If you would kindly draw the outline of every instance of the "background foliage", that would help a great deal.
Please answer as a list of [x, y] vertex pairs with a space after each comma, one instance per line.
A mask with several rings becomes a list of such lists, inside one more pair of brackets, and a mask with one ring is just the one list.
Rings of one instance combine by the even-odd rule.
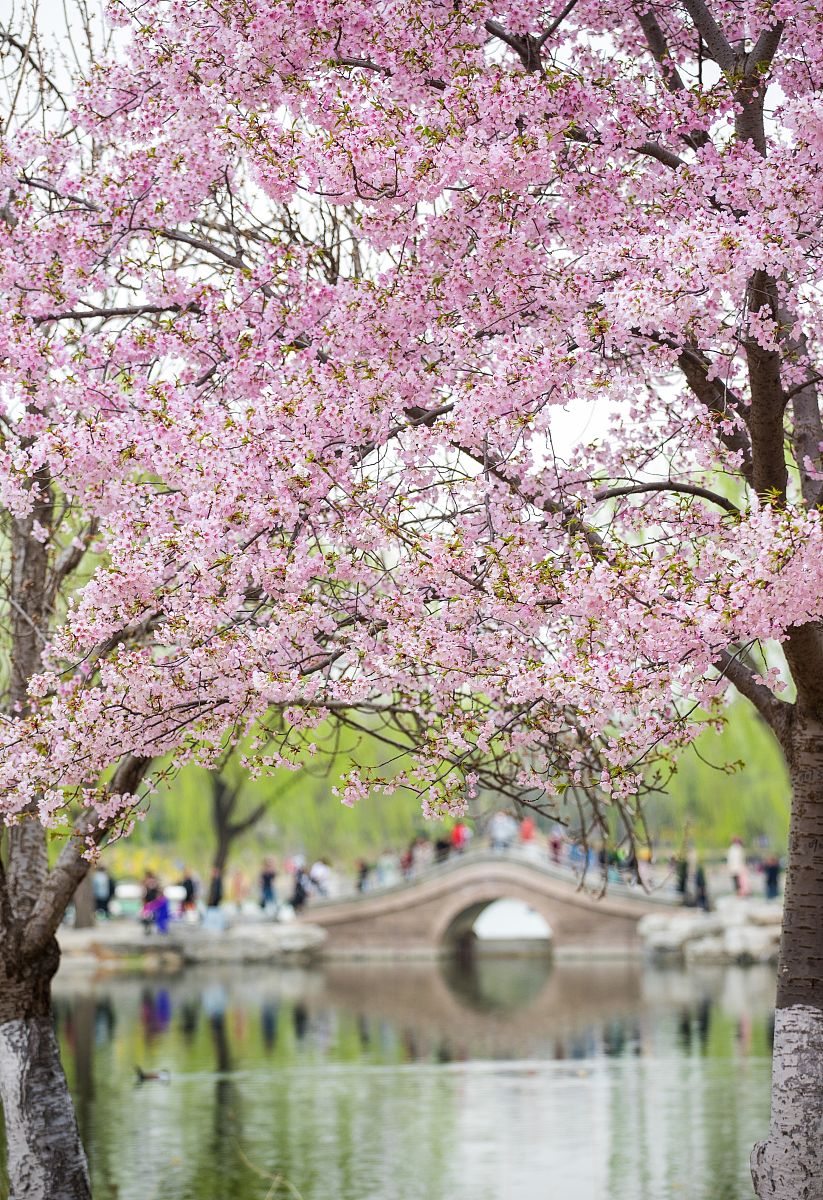
[[[721, 733], [705, 732], [681, 759], [664, 795], [646, 801], [646, 810], [653, 839], [661, 852], [681, 846], [685, 837], [692, 837], [701, 852], [721, 854], [735, 834], [741, 835], [752, 853], [768, 848], [782, 854], [787, 839], [790, 789], [784, 761], [771, 733], [749, 705], [738, 701], [729, 710], [727, 723]], [[297, 773], [281, 769], [257, 780], [248, 779], [242, 796], [246, 810], [268, 796], [271, 808], [258, 826], [238, 842], [233, 861], [254, 869], [263, 853], [324, 855], [348, 868], [360, 857], [373, 860], [384, 848], [401, 849], [420, 830], [436, 838], [443, 825], [424, 821], [417, 799], [407, 794], [370, 795], [350, 810], [332, 792], [350, 760], [346, 742], [319, 767], [310, 765]], [[109, 851], [109, 861], [116, 872], [141, 875], [149, 866], [172, 874], [184, 860], [201, 871], [207, 867], [213, 844], [209, 783], [205, 770], [187, 766], [154, 797], [146, 818], [132, 838]], [[496, 806], [494, 796], [483, 796], [473, 815], [478, 823]], [[235, 761], [227, 769], [234, 780], [243, 770]], [[380, 748], [372, 747], [375, 763], [381, 758]]]

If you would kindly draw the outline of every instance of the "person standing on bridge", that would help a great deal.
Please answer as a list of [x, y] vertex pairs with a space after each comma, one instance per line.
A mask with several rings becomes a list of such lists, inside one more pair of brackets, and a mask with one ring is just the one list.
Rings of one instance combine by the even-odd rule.
[[223, 874], [221, 868], [216, 865], [212, 867], [210, 883], [207, 896], [207, 907], [210, 909], [218, 909], [222, 903], [223, 897]]
[[557, 865], [561, 865], [563, 857], [563, 853], [565, 840], [565, 831], [561, 825], [555, 824], [552, 829], [548, 838], [549, 854], [552, 862]]
[[436, 839], [434, 846], [434, 861], [438, 864], [444, 863], [448, 860], [452, 845], [450, 837], [442, 836]]
[[534, 841], [536, 833], [536, 823], [531, 815], [527, 814], [520, 820], [519, 831], [519, 840], [526, 846]]
[[106, 867], [99, 863], [92, 876], [92, 889], [96, 913], [108, 918], [110, 914], [109, 905], [115, 894], [115, 887], [114, 882]]
[[429, 837], [425, 834], [419, 834], [415, 841], [413, 859], [413, 868], [415, 875], [419, 872], [427, 869], [433, 864], [434, 858], [434, 847]]
[[249, 895], [250, 887], [248, 878], [243, 868], [237, 867], [232, 873], [229, 884], [230, 898], [233, 905], [238, 913], [242, 912]]
[[472, 830], [459, 818], [451, 831], [451, 847], [456, 854], [460, 854], [464, 853], [472, 836]]
[[488, 830], [492, 848], [496, 851], [502, 851], [511, 847], [518, 833], [518, 827], [514, 818], [508, 813], [503, 810], [498, 810], [491, 818]]
[[414, 869], [414, 856], [416, 843], [416, 839], [413, 839], [406, 849], [401, 855], [399, 862], [400, 868], [403, 878], [407, 880], [412, 877]]

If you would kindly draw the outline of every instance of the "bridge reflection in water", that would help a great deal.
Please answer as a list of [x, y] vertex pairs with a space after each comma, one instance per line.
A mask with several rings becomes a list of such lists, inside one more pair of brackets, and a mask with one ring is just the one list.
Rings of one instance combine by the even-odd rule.
[[501, 956], [497, 953], [477, 954], [470, 951], [461, 955], [445, 957], [438, 964], [442, 980], [463, 1011], [489, 1016], [504, 1016], [508, 1019], [521, 1010], [530, 1011], [548, 985], [552, 972], [551, 958], [547, 952], [505, 956], [505, 969], [501, 969]]
[[[309, 969], [195, 969], [171, 978], [98, 977], [60, 972], [55, 985], [58, 1030], [99, 1200], [144, 1200], [150, 1196], [204, 1200], [263, 1200], [274, 1178], [286, 1178], [304, 1200], [497, 1200], [552, 1196], [582, 1200], [654, 1200], [677, 1196], [706, 1200], [745, 1196], [747, 1147], [768, 1125], [769, 1040], [774, 981], [771, 969], [657, 970], [629, 962], [549, 964], [541, 960], [480, 960], [465, 973], [456, 962], [330, 963]], [[170, 1083], [134, 1089], [133, 1064], [170, 1070]]]
[[621, 957], [638, 949], [637, 923], [644, 914], [672, 908], [673, 897], [610, 881], [604, 895], [598, 878], [581, 881], [573, 872], [531, 854], [515, 851], [501, 852], [479, 851], [454, 858], [393, 886], [313, 903], [302, 919], [321, 925], [329, 933], [325, 953], [331, 956], [383, 957], [393, 955], [431, 957], [453, 951], [466, 943], [477, 917], [489, 906], [502, 898], [522, 901], [540, 915], [551, 930], [553, 948], [562, 952], [578, 950], [604, 957]]

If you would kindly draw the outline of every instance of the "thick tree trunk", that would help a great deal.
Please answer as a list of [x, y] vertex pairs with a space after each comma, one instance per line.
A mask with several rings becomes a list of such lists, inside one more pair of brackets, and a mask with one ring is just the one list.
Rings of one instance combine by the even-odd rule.
[[777, 993], [773, 1063], [771, 1120], [767, 1139], [753, 1148], [751, 1164], [755, 1190], [760, 1200], [823, 1200], [823, 724], [797, 709], [793, 717], [788, 749], [793, 787], [792, 812]]
[[34, 961], [25, 961], [11, 938], [6, 942], [0, 965], [0, 1092], [5, 1122], [10, 1200], [89, 1200], [91, 1194], [86, 1159], [78, 1132], [72, 1103], [60, 1060], [51, 1011], [51, 981], [59, 961], [59, 951], [53, 938]]

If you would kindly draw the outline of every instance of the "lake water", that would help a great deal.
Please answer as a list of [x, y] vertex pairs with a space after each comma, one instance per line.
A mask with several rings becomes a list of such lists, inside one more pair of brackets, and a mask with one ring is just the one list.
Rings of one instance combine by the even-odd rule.
[[[331, 965], [310, 969], [192, 971], [170, 979], [103, 978], [92, 984], [61, 973], [56, 985], [57, 1026], [99, 1200], [459, 1200], [750, 1200], [747, 1152], [767, 1126], [774, 973], [762, 969], [657, 970], [637, 965], [550, 965], [542, 959], [480, 959], [465, 964]], [[170, 1072], [170, 1081], [135, 1084], [135, 1066]]]

